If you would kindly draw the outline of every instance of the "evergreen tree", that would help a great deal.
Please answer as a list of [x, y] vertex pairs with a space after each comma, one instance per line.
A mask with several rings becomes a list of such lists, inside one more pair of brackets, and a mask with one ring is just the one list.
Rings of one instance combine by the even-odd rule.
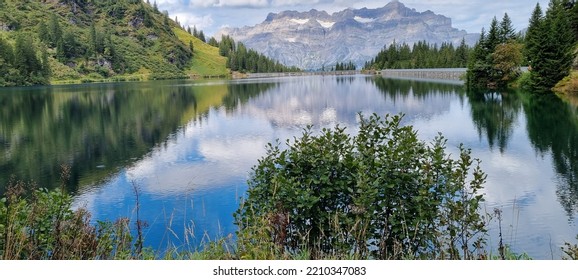
[[125, 72], [126, 68], [126, 63], [125, 59], [117, 50], [114, 42], [112, 38], [112, 34], [108, 31], [104, 37], [104, 49], [103, 54], [106, 59], [111, 63], [112, 68], [116, 73], [121, 74]]
[[489, 58], [491, 58], [491, 54], [489, 39], [486, 35], [484, 27], [482, 28], [480, 38], [474, 47], [471, 58], [468, 64], [467, 74], [467, 81], [468, 87], [475, 88], [482, 88], [487, 87], [490, 82], [490, 78], [492, 71], [492, 67], [490, 63]]
[[170, 27], [169, 15], [168, 11], [165, 10], [163, 13], [163, 23], [165, 27]]
[[143, 8], [142, 7], [143, 24], [146, 25], [144, 26], [149, 28], [153, 27], [154, 24], [152, 16], [151, 16], [147, 10]]
[[19, 82], [23, 84], [42, 84], [48, 82], [43, 79], [42, 63], [38, 58], [36, 49], [30, 34], [24, 33], [19, 33], [16, 37], [14, 52], [14, 67], [19, 71], [21, 79]]
[[5, 63], [11, 66], [13, 64], [14, 60], [14, 50], [12, 46], [5, 40], [0, 36], [0, 58], [2, 58], [4, 62]]
[[38, 36], [41, 41], [49, 44], [51, 41], [51, 36], [49, 32], [47, 24], [43, 21], [38, 25]]
[[468, 49], [469, 49], [467, 45], [466, 46], [465, 38], [462, 38], [462, 40], [455, 52], [455, 63], [453, 67], [457, 67], [459, 68], [466, 67], [467, 65], [469, 52]]
[[572, 51], [576, 41], [570, 19], [569, 10], [566, 9], [563, 1], [556, 0], [552, 0], [549, 5], [546, 15], [535, 23], [532, 22], [538, 17], [533, 14], [531, 19], [531, 23], [526, 40], [526, 53], [531, 64], [531, 85], [535, 90], [542, 91], [548, 91], [559, 81], [564, 77], [568, 75], [573, 58]]
[[208, 44], [214, 47], [218, 47], [219, 45], [217, 41], [214, 37], [211, 37], [208, 42]]
[[206, 42], [206, 39], [203, 31], [201, 30], [199, 33], [199, 38], [198, 36], [199, 40], [201, 40], [202, 42]]
[[505, 43], [511, 40], [515, 40], [517, 38], [515, 30], [513, 27], [511, 20], [507, 13], [505, 13], [503, 18], [501, 22], [500, 21], [499, 35], [500, 39], [500, 43]]
[[58, 20], [57, 16], [53, 13], [50, 18], [49, 24], [48, 29], [49, 27], [50, 41], [51, 47], [56, 47], [58, 44], [62, 39], [62, 29]]
[[88, 56], [92, 56], [96, 58], [98, 55], [102, 55], [104, 53], [105, 47], [105, 39], [103, 33], [99, 30], [98, 30], [93, 22], [90, 27], [89, 37], [89, 41]]
[[197, 26], [193, 26], [193, 30], [192, 35], [197, 38], [198, 38], [199, 34], [198, 35], [198, 31], [196, 27]]
[[574, 39], [578, 41], [578, 2], [577, 4], [575, 0], [566, 0], [565, 5], [570, 15], [570, 20], [574, 34]]
[[92, 56], [96, 56], [98, 52], [97, 51], [98, 47], [97, 46], [97, 40], [98, 42], [97, 35], [96, 27], [94, 23], [95, 22], [92, 22], [90, 27], [89, 36], [89, 44], [88, 53], [87, 53], [89, 57]]
[[64, 63], [68, 62], [67, 61], [63, 40], [60, 40], [57, 45], [56, 48], [56, 59], [61, 62]]
[[9, 86], [13, 85], [13, 80], [15, 77], [12, 72], [16, 71], [13, 67], [13, 53], [14, 51], [12, 46], [0, 36], [0, 86]]
[[231, 37], [223, 35], [219, 44], [219, 53], [221, 56], [228, 57], [230, 52], [234, 51], [235, 42], [234, 41]]
[[535, 60], [539, 57], [542, 41], [542, 34], [544, 34], [543, 27], [543, 12], [538, 2], [534, 9], [531, 17], [529, 21], [529, 25], [526, 33], [525, 40], [525, 44], [524, 53], [528, 62], [530, 67], [533, 68], [533, 64]]
[[42, 49], [42, 57], [41, 61], [42, 69], [42, 74], [43, 78], [47, 81], [49, 80], [51, 75], [51, 71], [48, 53], [47, 49], [44, 46]]
[[[490, 26], [485, 43], [486, 44], [485, 48], [489, 51], [489, 53], [493, 52], [493, 51], [498, 44], [502, 43], [500, 39], [500, 31], [496, 17], [494, 17], [491, 22]], [[485, 58], [489, 60], [491, 58]]]

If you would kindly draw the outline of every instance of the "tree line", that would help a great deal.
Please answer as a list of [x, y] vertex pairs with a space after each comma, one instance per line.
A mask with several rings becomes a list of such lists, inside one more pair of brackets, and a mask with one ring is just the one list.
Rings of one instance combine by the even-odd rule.
[[331, 71], [349, 71], [356, 70], [357, 67], [356, 66], [353, 62], [349, 61], [348, 63], [343, 63], [337, 62], [335, 66], [333, 67], [332, 67]]
[[[266, 56], [246, 47], [243, 43], [234, 41], [234, 39], [227, 35], [223, 35], [220, 42], [218, 42], [219, 54], [227, 58], [226, 66], [233, 71], [256, 73], [287, 72], [297, 72], [301, 70], [296, 67], [288, 67], [275, 60], [270, 59]], [[214, 44], [214, 42], [210, 42], [209, 44]]]
[[466, 67], [471, 47], [466, 44], [463, 38], [460, 45], [456, 47], [451, 43], [445, 42], [438, 46], [438, 44], [430, 44], [424, 40], [414, 43], [412, 47], [405, 43], [398, 43], [394, 42], [380, 51], [375, 58], [365, 63], [364, 69], [368, 70], [391, 69], [406, 69], [429, 68], [449, 68]]

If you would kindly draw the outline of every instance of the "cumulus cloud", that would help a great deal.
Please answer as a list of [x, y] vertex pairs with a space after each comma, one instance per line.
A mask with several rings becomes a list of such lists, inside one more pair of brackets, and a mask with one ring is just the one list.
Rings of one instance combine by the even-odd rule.
[[269, 0], [207, 0], [191, 0], [189, 4], [193, 7], [251, 7], [265, 7], [269, 6]]
[[192, 27], [194, 26], [198, 28], [196, 29], [203, 30], [212, 27], [214, 23], [215, 22], [213, 18], [210, 14], [198, 16], [196, 15], [191, 15], [190, 13], [184, 12], [179, 12], [171, 14], [175, 16], [171, 16], [173, 17], [177, 17], [181, 25], [185, 26], [186, 27]]
[[[179, 21], [186, 26], [196, 26], [204, 30], [206, 34], [215, 34], [221, 26], [241, 27], [248, 25], [254, 25], [264, 21], [268, 13], [273, 12], [277, 13], [286, 10], [308, 11], [312, 9], [323, 10], [331, 13], [348, 8], [375, 8], [382, 7], [389, 2], [381, 0], [250, 0], [156, 0], [160, 10], [167, 10], [173, 19], [177, 15]], [[400, 0], [403, 4], [420, 12], [430, 10], [434, 12], [451, 18], [454, 27], [473, 33], [480, 32], [482, 27], [488, 28], [491, 19], [495, 16], [500, 20], [507, 11], [517, 31], [527, 27], [528, 21], [535, 4], [539, 3], [546, 10], [549, 0], [537, 0], [530, 3], [526, 0], [496, 1], [474, 0], [470, 1], [454, 0], [434, 0], [430, 1], [416, 0]]]

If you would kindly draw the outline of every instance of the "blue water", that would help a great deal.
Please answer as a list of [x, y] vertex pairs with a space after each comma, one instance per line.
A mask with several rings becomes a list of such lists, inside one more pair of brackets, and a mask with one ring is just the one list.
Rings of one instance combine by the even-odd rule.
[[[149, 225], [144, 229], [145, 245], [161, 249], [171, 245], [193, 248], [220, 237], [234, 237], [235, 229], [233, 215], [246, 191], [251, 169], [264, 154], [266, 144], [299, 136], [305, 126], [313, 124], [315, 128], [345, 126], [353, 133], [357, 130], [358, 113], [382, 115], [404, 113], [403, 123], [414, 126], [422, 140], [430, 141], [440, 132], [448, 139], [448, 151], [455, 154], [460, 143], [472, 149], [472, 156], [482, 159], [482, 169], [489, 175], [484, 190], [486, 201], [482, 210], [490, 214], [497, 208], [503, 211], [502, 229], [504, 240], [515, 252], [525, 252], [536, 259], [559, 259], [564, 241], [574, 242], [577, 234], [578, 188], [576, 177], [578, 173], [577, 149], [578, 121], [575, 107], [556, 99], [533, 98], [531, 94], [519, 92], [468, 94], [462, 85], [376, 79], [362, 75], [346, 77], [324, 76], [205, 82], [183, 81], [162, 82], [157, 85], [134, 83], [129, 90], [123, 90], [126, 85], [90, 86], [81, 90], [85, 92], [92, 87], [99, 87], [97, 94], [119, 102], [99, 102], [118, 114], [125, 106], [130, 113], [136, 101], [130, 99], [141, 87], [151, 94], [135, 99], [145, 101], [154, 97], [156, 106], [142, 111], [158, 126], [146, 132], [128, 130], [127, 150], [136, 145], [130, 135], [139, 133], [151, 143], [142, 154], [131, 154], [110, 160], [98, 158], [79, 171], [75, 193], [75, 207], [85, 206], [91, 213], [94, 220], [113, 220], [123, 217], [136, 221], [136, 188], [140, 204], [139, 217]], [[490, 221], [489, 248], [494, 251], [498, 244], [497, 220]], [[53, 93], [47, 93], [50, 97], [41, 104], [68, 104]], [[182, 105], [172, 118], [154, 118], [170, 111], [178, 105]], [[98, 120], [102, 130], [121, 121]], [[97, 155], [114, 142], [102, 142]], [[131, 127], [137, 120], [117, 127]], [[157, 132], [168, 126], [169, 133]], [[67, 92], [77, 90], [64, 87]], [[180, 96], [176, 102], [172, 96]], [[21, 145], [15, 142], [11, 148]], [[81, 146], [73, 155], [82, 150]]]

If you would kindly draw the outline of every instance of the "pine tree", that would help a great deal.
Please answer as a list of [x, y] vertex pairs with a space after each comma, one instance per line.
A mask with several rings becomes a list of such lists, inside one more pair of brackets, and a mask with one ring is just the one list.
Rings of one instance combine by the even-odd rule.
[[532, 67], [531, 76], [531, 84], [534, 89], [540, 91], [548, 91], [559, 81], [564, 77], [568, 75], [573, 58], [572, 51], [576, 40], [574, 36], [568, 12], [565, 8], [562, 1], [556, 0], [552, 0], [544, 17], [536, 27], [532, 26], [532, 34], [526, 38], [527, 44], [527, 54]]
[[549, 33], [547, 46], [543, 46], [547, 49], [544, 53], [544, 60], [546, 68], [542, 75], [552, 82], [545, 85], [549, 88], [552, 87], [565, 76], [567, 76], [572, 62], [572, 51], [574, 43], [572, 30], [568, 14], [561, 2], [557, 1], [552, 1], [551, 6], [545, 17], [545, 24]]
[[14, 51], [14, 67], [18, 70], [20, 74], [22, 79], [21, 84], [35, 84], [39, 83], [36, 80], [38, 76], [42, 74], [42, 65], [38, 58], [37, 59], [36, 49], [32, 40], [32, 35], [24, 33], [19, 33], [16, 37], [16, 41]]
[[467, 66], [468, 56], [468, 46], [466, 45], [465, 38], [462, 38], [460, 45], [456, 48], [455, 57], [454, 67], [465, 67]]
[[205, 36], [203, 31], [201, 30], [199, 33], [199, 37], [198, 37], [202, 42], [206, 42]]
[[11, 45], [0, 36], [0, 86], [8, 86], [13, 85], [12, 81], [15, 77], [10, 73], [14, 72], [13, 63], [13, 49]]
[[52, 47], [56, 47], [58, 43], [62, 40], [62, 29], [58, 20], [57, 16], [53, 13], [50, 18], [49, 25], [50, 42]]
[[218, 47], [219, 44], [218, 44], [217, 40], [213, 37], [211, 37], [208, 42], [208, 44], [214, 47]]
[[578, 2], [577, 4], [575, 0], [566, 0], [566, 6], [570, 15], [570, 20], [574, 34], [574, 39], [578, 41]]
[[43, 78], [47, 81], [50, 79], [51, 74], [51, 70], [49, 60], [48, 52], [46, 48], [42, 48], [42, 58], [41, 62], [42, 66], [42, 74]]
[[489, 53], [493, 52], [493, 51], [497, 45], [501, 43], [500, 36], [500, 32], [497, 19], [494, 17], [491, 22], [489, 31], [488, 31], [485, 48], [489, 51]]
[[11, 66], [13, 64], [14, 60], [14, 50], [12, 46], [5, 40], [0, 36], [0, 58], [3, 58], [4, 62], [5, 63], [10, 65]]
[[97, 54], [97, 40], [98, 42], [97, 35], [96, 27], [94, 23], [95, 22], [91, 23], [89, 35], [89, 46], [88, 51], [87, 53], [89, 57], [98, 55]]
[[80, 47], [78, 42], [74, 33], [70, 31], [65, 31], [63, 37], [61, 46], [62, 48], [63, 60], [67, 61], [75, 57], [80, 51]]
[[535, 7], [531, 16], [525, 38], [525, 44], [524, 53], [528, 62], [529, 62], [530, 68], [533, 68], [533, 63], [539, 56], [541, 45], [542, 34], [544, 33], [543, 28], [543, 12], [538, 2]]
[[486, 35], [485, 30], [486, 29], [482, 28], [479, 39], [473, 49], [471, 58], [468, 64], [467, 75], [467, 83], [469, 87], [478, 88], [482, 88], [488, 85], [491, 73], [491, 66], [488, 61], [488, 57], [490, 56], [491, 52], [489, 48], [488, 38]]
[[39, 23], [38, 30], [38, 36], [41, 41], [45, 43], [50, 43], [51, 37], [50, 33], [49, 32], [47, 24], [43, 21]]
[[198, 31], [196, 27], [197, 26], [193, 26], [193, 30], [192, 35], [197, 38], [198, 38], [199, 34], [198, 35]]
[[511, 40], [515, 40], [517, 36], [511, 20], [507, 13], [505, 13], [503, 18], [501, 22], [500, 23], [499, 31], [500, 43], [505, 43]]

